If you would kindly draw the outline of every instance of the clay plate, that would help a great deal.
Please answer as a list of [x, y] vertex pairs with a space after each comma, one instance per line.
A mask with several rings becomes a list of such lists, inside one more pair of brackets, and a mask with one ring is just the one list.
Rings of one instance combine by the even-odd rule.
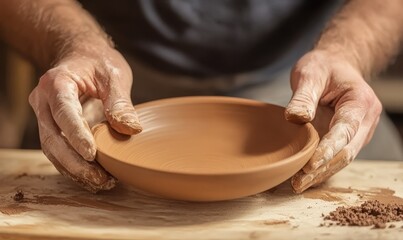
[[182, 97], [155, 101], [135, 106], [144, 129], [140, 134], [131, 137], [118, 134], [107, 124], [98, 125], [93, 131], [98, 149], [97, 160], [104, 168], [121, 181], [140, 189], [167, 198], [194, 201], [213, 201], [233, 199], [255, 194], [271, 188], [288, 179], [306, 164], [318, 144], [319, 138], [312, 124], [298, 125], [287, 122], [284, 117], [284, 108], [251, 100], [226, 97]]

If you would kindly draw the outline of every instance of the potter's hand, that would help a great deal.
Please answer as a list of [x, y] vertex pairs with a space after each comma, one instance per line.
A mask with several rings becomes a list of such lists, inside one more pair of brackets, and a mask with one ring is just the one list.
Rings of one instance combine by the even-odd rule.
[[292, 184], [295, 192], [300, 193], [313, 185], [321, 183], [346, 166], [354, 159], [360, 150], [371, 138], [378, 122], [382, 109], [381, 103], [358, 70], [346, 61], [325, 51], [316, 50], [305, 55], [296, 64], [291, 73], [291, 85], [293, 92], [293, 96], [285, 111], [286, 118], [292, 122], [301, 123], [313, 121], [321, 136], [321, 140], [312, 157], [302, 170], [292, 178]]
[[[114, 187], [116, 180], [112, 177], [94, 161], [96, 153], [96, 145], [88, 124], [83, 115], [82, 104], [89, 98], [98, 98], [102, 101], [105, 117], [114, 129], [123, 134], [134, 134], [142, 131], [130, 98], [130, 92], [132, 81], [132, 73], [129, 66], [119, 52], [111, 48], [105, 48], [94, 51], [76, 51], [64, 57], [55, 64], [53, 68], [47, 71], [40, 79], [38, 86], [30, 94], [29, 101], [38, 119], [39, 131], [42, 148], [45, 154], [54, 165], [62, 174], [71, 178], [85, 188], [93, 192], [110, 189]], [[103, 115], [93, 111], [93, 114]]]

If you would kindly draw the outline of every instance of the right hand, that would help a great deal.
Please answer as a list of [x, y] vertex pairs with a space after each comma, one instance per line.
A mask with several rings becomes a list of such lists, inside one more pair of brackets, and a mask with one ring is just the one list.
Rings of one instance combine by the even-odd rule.
[[[61, 59], [41, 77], [39, 83], [29, 96], [29, 101], [37, 117], [41, 144], [44, 153], [61, 174], [69, 177], [86, 189], [92, 192], [111, 189], [115, 186], [116, 180], [98, 164], [94, 161], [96, 154], [96, 145], [89, 126], [83, 115], [82, 105], [87, 98], [99, 98], [103, 104], [103, 112], [110, 125], [118, 132], [130, 135], [138, 133], [142, 130], [130, 97], [132, 82], [132, 73], [129, 66], [121, 54], [114, 49], [108, 47], [89, 52], [84, 50], [75, 52]], [[104, 114], [94, 112], [100, 117]]]

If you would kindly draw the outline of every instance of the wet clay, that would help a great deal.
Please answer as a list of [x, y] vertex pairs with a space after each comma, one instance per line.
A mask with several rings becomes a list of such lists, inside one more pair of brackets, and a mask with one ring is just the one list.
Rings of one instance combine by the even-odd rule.
[[331, 202], [336, 201], [340, 201], [343, 199], [334, 192], [326, 191], [320, 191], [313, 189], [309, 189], [311, 190], [308, 190], [303, 193], [303, 197], [306, 198], [314, 199], [318, 199]]
[[343, 200], [342, 195], [348, 193], [356, 193], [359, 199], [366, 200], [377, 200], [384, 204], [391, 203], [403, 204], [403, 198], [394, 195], [395, 191], [390, 189], [382, 188], [371, 188], [367, 190], [362, 190], [350, 188], [343, 188], [329, 187], [322, 185], [322, 186], [315, 188], [310, 189], [306, 191], [302, 194], [304, 198], [314, 199], [318, 199], [331, 202], [338, 202]]
[[295, 174], [308, 161], [319, 141], [317, 133], [311, 124], [297, 125], [286, 121], [284, 117], [284, 108], [252, 100], [224, 97], [183, 97], [156, 101], [136, 106], [144, 131], [136, 135], [129, 137], [118, 134], [107, 124], [95, 126], [93, 131], [98, 148], [97, 160], [105, 169], [121, 181], [148, 192], [164, 197], [181, 200], [200, 201], [213, 201], [233, 199], [259, 193], [279, 184]]
[[8, 204], [10, 205], [2, 206], [0, 204], [0, 211], [2, 214], [11, 215], [19, 214], [30, 211], [35, 210], [31, 208], [20, 204]]
[[269, 226], [273, 225], [288, 224], [289, 224], [289, 220], [267, 220], [263, 221], [263, 224], [266, 225], [271, 225]]
[[[369, 200], [371, 201], [366, 201], [359, 206], [349, 207], [339, 207], [335, 210], [331, 212], [326, 216], [324, 216], [324, 220], [329, 220], [336, 223], [335, 225], [350, 226], [372, 226], [375, 228], [386, 228], [388, 222], [392, 222], [403, 221], [403, 204], [384, 204], [379, 201], [375, 200]], [[329, 226], [334, 225], [330, 223], [322, 224], [322, 226]], [[396, 226], [392, 223], [388, 228], [393, 228]]]

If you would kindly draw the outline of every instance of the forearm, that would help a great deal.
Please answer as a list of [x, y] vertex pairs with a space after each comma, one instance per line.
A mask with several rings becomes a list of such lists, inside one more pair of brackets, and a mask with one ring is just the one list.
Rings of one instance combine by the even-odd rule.
[[0, 35], [7, 43], [25, 55], [32, 60], [39, 66], [44, 69], [48, 68], [65, 56], [80, 51], [88, 51], [96, 48], [100, 49], [111, 46], [111, 42], [106, 35], [92, 17], [74, 0], [37, 0], [33, 1], [29, 0], [0, 0]]
[[365, 77], [382, 70], [398, 51], [401, 42], [403, 38], [403, 1], [399, 0], [349, 0], [330, 22], [317, 43], [315, 49], [330, 51], [333, 54], [345, 58], [362, 73]]

